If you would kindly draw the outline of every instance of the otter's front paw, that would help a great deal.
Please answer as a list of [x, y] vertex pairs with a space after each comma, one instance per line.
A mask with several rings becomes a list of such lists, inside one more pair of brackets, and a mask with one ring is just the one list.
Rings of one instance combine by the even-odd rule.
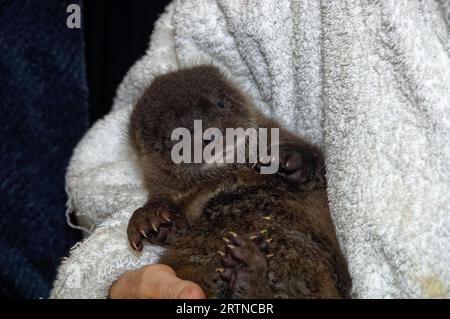
[[224, 238], [227, 244], [224, 252], [217, 252], [222, 256], [220, 261], [223, 267], [217, 269], [222, 280], [228, 284], [230, 298], [256, 298], [267, 295], [268, 284], [267, 283], [267, 261], [273, 254], [268, 254], [270, 239], [266, 239], [260, 234], [248, 238], [244, 238], [232, 232], [230, 238]]
[[323, 155], [316, 147], [309, 145], [284, 144], [279, 146], [279, 157], [272, 156], [270, 162], [262, 165], [268, 165], [272, 162], [277, 162], [279, 169], [277, 174], [289, 182], [297, 184], [306, 189], [316, 187], [320, 187], [325, 185], [325, 167]]
[[153, 201], [148, 203], [143, 207], [140, 208], [135, 211], [129, 221], [127, 232], [130, 245], [138, 252], [142, 251], [143, 247], [143, 240], [146, 240], [154, 244], [164, 244], [168, 236], [169, 231], [172, 224], [170, 217], [170, 213], [171, 209], [169, 204], [164, 201]]

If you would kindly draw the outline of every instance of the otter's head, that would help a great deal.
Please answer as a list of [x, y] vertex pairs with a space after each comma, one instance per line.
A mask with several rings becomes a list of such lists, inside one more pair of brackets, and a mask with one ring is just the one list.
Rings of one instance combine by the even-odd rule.
[[[171, 151], [178, 141], [172, 139], [172, 134], [176, 129], [183, 128], [189, 131], [194, 138], [194, 120], [202, 120], [202, 130], [209, 128], [218, 128], [224, 135], [227, 128], [243, 128], [254, 127], [252, 116], [252, 109], [249, 105], [248, 98], [228, 80], [223, 75], [215, 66], [197, 66], [180, 70], [156, 77], [138, 101], [132, 112], [129, 131], [132, 144], [142, 159], [148, 158], [153, 160], [157, 159], [160, 166], [172, 175], [188, 181], [210, 175], [219, 174], [225, 167], [206, 163], [175, 163], [171, 156]], [[191, 153], [193, 158], [193, 148]]]

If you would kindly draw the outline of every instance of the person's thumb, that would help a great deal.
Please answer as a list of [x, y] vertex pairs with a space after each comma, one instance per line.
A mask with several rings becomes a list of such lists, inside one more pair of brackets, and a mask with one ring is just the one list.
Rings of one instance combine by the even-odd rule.
[[177, 292], [177, 296], [174, 298], [181, 299], [205, 299], [206, 297], [202, 289], [196, 284], [192, 282], [183, 280], [178, 283], [176, 288]]
[[173, 270], [167, 267], [167, 270], [164, 266], [159, 276], [160, 294], [161, 294], [160, 298], [169, 299], [205, 299], [206, 297], [202, 289], [198, 285], [193, 282], [185, 280], [178, 278]]

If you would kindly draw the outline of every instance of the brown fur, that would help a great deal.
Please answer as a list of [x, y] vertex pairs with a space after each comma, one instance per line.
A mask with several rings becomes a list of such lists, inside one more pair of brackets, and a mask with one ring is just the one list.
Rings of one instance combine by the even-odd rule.
[[280, 127], [280, 171], [274, 175], [262, 175], [249, 164], [229, 164], [221, 166], [210, 164], [175, 164], [170, 157], [171, 148], [176, 142], [170, 140], [172, 130], [178, 127], [192, 128], [194, 119], [201, 119], [204, 127], [232, 128], [265, 127], [279, 127], [277, 123], [260, 114], [245, 95], [212, 66], [197, 66], [157, 77], [146, 90], [133, 109], [130, 122], [130, 141], [138, 156], [150, 197], [147, 204], [135, 211], [129, 223], [128, 234], [131, 245], [138, 251], [142, 250], [143, 241], [166, 245], [168, 249], [159, 261], [173, 267], [179, 277], [197, 282], [205, 291], [208, 297], [217, 298], [349, 298], [351, 281], [345, 260], [340, 250], [327, 203], [323, 157], [319, 149]]

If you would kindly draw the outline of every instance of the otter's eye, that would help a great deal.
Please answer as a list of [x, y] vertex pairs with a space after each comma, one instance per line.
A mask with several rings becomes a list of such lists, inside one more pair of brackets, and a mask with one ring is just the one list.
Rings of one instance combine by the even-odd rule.
[[220, 108], [224, 108], [225, 105], [223, 100], [220, 100], [216, 102], [216, 106]]

